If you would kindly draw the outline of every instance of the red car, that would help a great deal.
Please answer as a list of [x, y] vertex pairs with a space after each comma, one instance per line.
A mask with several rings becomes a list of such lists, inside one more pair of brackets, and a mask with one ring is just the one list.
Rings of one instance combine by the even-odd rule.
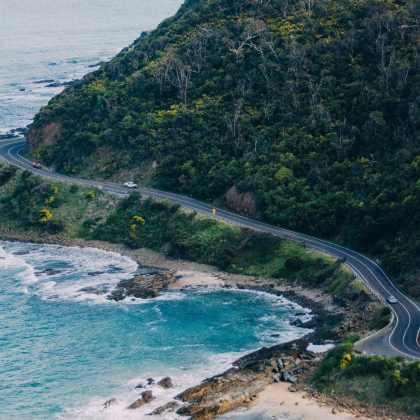
[[37, 169], [42, 169], [42, 165], [36, 162], [34, 164], [33, 162], [33, 167]]

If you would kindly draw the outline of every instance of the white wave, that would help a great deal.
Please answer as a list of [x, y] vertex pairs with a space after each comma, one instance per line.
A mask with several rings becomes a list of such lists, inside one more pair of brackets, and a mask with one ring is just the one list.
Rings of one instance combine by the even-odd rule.
[[12, 269], [19, 270], [13, 274], [25, 285], [29, 285], [37, 282], [38, 280], [35, 274], [34, 267], [27, 263], [26, 263], [24, 259], [16, 256], [12, 254], [6, 252], [3, 247], [0, 246], [0, 270], [5, 269]]
[[[157, 408], [169, 402], [174, 400], [174, 397], [190, 387], [195, 386], [205, 379], [221, 373], [231, 367], [234, 361], [248, 353], [240, 352], [226, 352], [226, 353], [210, 355], [208, 362], [203, 364], [199, 369], [187, 369], [182, 367], [174, 368], [166, 375], [171, 377], [174, 387], [166, 390], [159, 386], [157, 382], [165, 376], [155, 376], [153, 372], [149, 372], [139, 377], [133, 378], [126, 383], [123, 390], [117, 394], [94, 398], [86, 405], [66, 410], [65, 414], [57, 417], [63, 419], [90, 420], [96, 420], [99, 418], [105, 420], [126, 420], [148, 418], [147, 415]], [[142, 407], [134, 410], [127, 409], [128, 406], [138, 398], [146, 390], [150, 390], [156, 399]], [[165, 413], [154, 418], [159, 419], [172, 420], [186, 418], [180, 416], [175, 413]], [[119, 403], [105, 409], [104, 402], [112, 398], [116, 398]], [[155, 383], [151, 385], [147, 385], [147, 379], [151, 377], [155, 378]], [[140, 389], [134, 389], [139, 383], [144, 387]]]
[[[114, 289], [119, 281], [132, 278], [138, 270], [138, 265], [134, 260], [122, 255], [93, 248], [67, 247], [52, 245], [34, 246], [30, 244], [10, 243], [5, 243], [8, 253], [1, 248], [2, 252], [7, 255], [7, 259], [0, 259], [0, 264], [14, 264], [27, 267], [27, 271], [18, 278], [23, 282], [30, 283], [38, 282], [37, 286], [31, 289], [32, 293], [39, 295], [43, 299], [54, 299], [79, 301], [88, 301], [92, 303], [117, 303], [107, 299], [108, 292]], [[29, 248], [31, 251], [17, 257], [12, 252], [27, 252]]]
[[336, 346], [332, 343], [328, 343], [321, 345], [316, 345], [312, 343], [310, 343], [307, 348], [307, 350], [316, 353], [323, 353], [328, 351], [335, 347]]

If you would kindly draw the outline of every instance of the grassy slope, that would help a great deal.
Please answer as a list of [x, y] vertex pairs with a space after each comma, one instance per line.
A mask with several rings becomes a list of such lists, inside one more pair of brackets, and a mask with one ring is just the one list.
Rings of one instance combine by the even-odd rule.
[[[379, 356], [368, 356], [357, 354], [352, 343], [348, 342], [341, 344], [331, 351], [327, 355], [320, 365], [312, 380], [313, 384], [322, 392], [328, 395], [353, 397], [357, 401], [378, 407], [385, 406], [415, 415], [420, 415], [420, 402], [418, 397], [420, 390], [420, 362], [407, 362], [400, 356], [393, 358], [386, 358]], [[345, 367], [341, 365], [344, 355], [350, 355], [351, 359]]]
[[[53, 233], [64, 233], [70, 236], [76, 236], [81, 225], [88, 219], [94, 219], [98, 222], [105, 219], [116, 207], [117, 199], [99, 190], [95, 190], [93, 199], [87, 198], [90, 188], [53, 180], [45, 180], [26, 171], [10, 171], [10, 167], [0, 163], [0, 224], [3, 229], [22, 230], [32, 230]], [[45, 209], [53, 215], [50, 220], [42, 221], [41, 211]], [[10, 176], [1, 176], [6, 173]]]

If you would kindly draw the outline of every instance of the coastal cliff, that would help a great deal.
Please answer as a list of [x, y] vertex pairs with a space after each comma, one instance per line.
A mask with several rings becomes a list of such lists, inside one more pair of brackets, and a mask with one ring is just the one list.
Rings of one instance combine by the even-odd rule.
[[419, 9], [415, 1], [373, 0], [359, 2], [348, 0], [307, 2], [274, 0], [268, 1], [187, 0], [175, 16], [162, 22], [156, 30], [143, 34], [113, 59], [54, 98], [37, 115], [29, 135], [28, 149], [47, 164], [64, 173], [121, 182], [129, 179], [206, 200], [221, 202], [227, 207], [290, 229], [336, 240], [379, 259], [403, 289], [413, 296], [420, 296], [418, 245], [420, 224], [415, 211], [419, 206], [418, 186], [420, 146], [418, 133], [420, 128], [419, 107], [420, 44]]

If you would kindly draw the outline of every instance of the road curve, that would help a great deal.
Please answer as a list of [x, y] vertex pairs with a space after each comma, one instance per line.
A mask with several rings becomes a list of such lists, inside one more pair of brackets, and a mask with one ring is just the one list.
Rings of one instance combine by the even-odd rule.
[[[221, 209], [217, 209], [217, 217], [222, 220], [259, 231], [287, 238], [295, 241], [304, 242], [310, 247], [340, 258], [346, 258], [347, 264], [370, 289], [385, 301], [386, 297], [392, 294], [398, 299], [399, 303], [390, 306], [394, 313], [395, 319], [393, 327], [386, 335], [386, 341], [382, 337], [381, 348], [381, 354], [388, 355], [401, 354], [408, 358], [415, 359], [420, 359], [420, 347], [418, 343], [418, 337], [420, 330], [420, 309], [418, 305], [404, 295], [396, 288], [383, 271], [375, 262], [360, 254], [337, 244], [259, 222]], [[22, 139], [0, 141], [0, 159], [7, 162], [45, 177], [97, 187], [119, 193], [128, 192], [125, 188], [119, 184], [74, 178], [56, 173], [45, 168], [39, 170], [32, 168], [32, 163], [19, 154], [25, 147], [26, 141]], [[200, 201], [172, 193], [146, 188], [137, 188], [143, 196], [155, 198], [159, 200], [168, 199], [172, 202], [180, 203], [183, 207], [205, 215], [212, 216], [213, 207]]]

